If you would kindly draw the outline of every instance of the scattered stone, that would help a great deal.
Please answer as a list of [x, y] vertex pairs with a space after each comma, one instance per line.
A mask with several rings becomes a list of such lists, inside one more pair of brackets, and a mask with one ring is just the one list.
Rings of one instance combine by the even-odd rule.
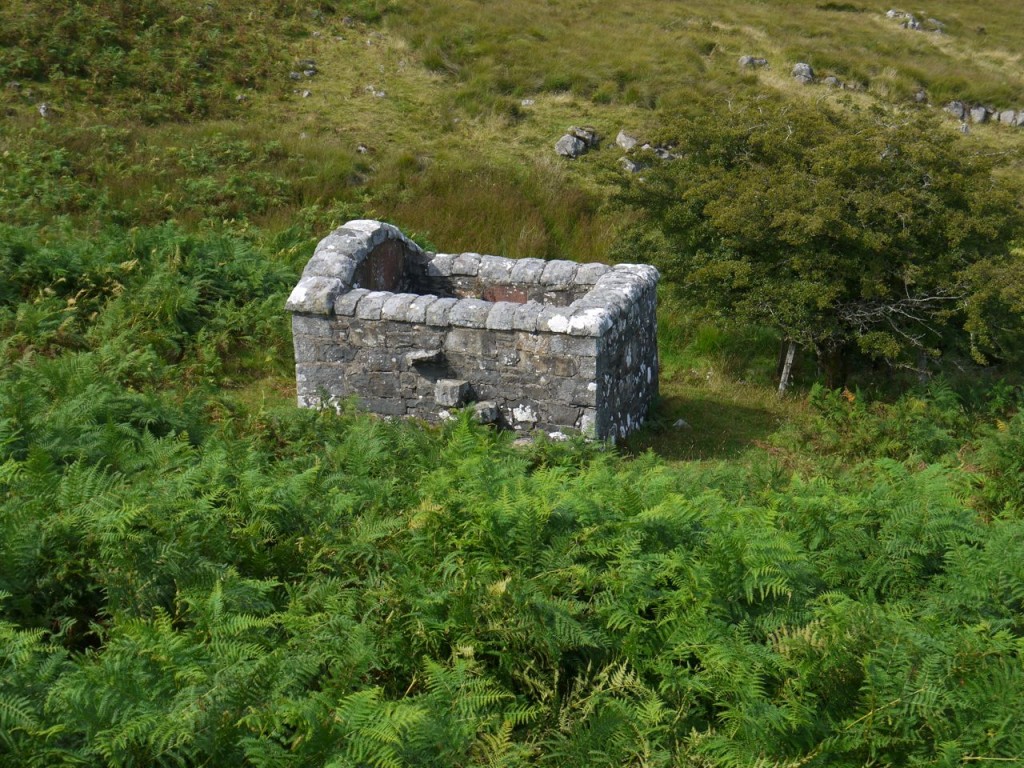
[[751, 68], [755, 69], [768, 67], [770, 62], [765, 58], [744, 55], [739, 58], [738, 62], [740, 67], [747, 68]]
[[370, 84], [364, 87], [364, 91], [369, 94], [377, 98], [385, 98], [387, 94], [384, 90], [378, 90], [374, 85]]
[[948, 113], [960, 120], [964, 120], [967, 114], [967, 109], [965, 104], [962, 101], [956, 100], [948, 103], [945, 108]]
[[802, 84], [809, 84], [813, 82], [815, 77], [813, 69], [808, 63], [800, 62], [793, 67], [791, 74], [793, 78]]
[[843, 83], [835, 76], [827, 76], [821, 82], [828, 87], [835, 88], [843, 88]]
[[574, 126], [569, 129], [568, 133], [576, 138], [582, 140], [588, 149], [597, 148], [600, 140], [600, 137], [596, 130], [590, 127], [582, 127]]
[[249, 96], [245, 94], [238, 94], [235, 98], [235, 102], [241, 103], [249, 100]]
[[634, 148], [638, 143], [638, 139], [622, 130], [620, 130], [616, 138], [616, 144], [623, 149], [628, 151]]
[[927, 92], [923, 87], [915, 92], [914, 97], [915, 103], [922, 104], [926, 104], [928, 101], [928, 96]]
[[922, 28], [921, 22], [913, 15], [909, 14], [906, 19], [902, 22], [901, 27], [912, 31], [920, 31]]
[[295, 71], [290, 71], [289, 74], [289, 78], [294, 81], [298, 81], [302, 79], [302, 73]]
[[306, 89], [301, 92], [301, 96], [302, 98], [306, 98], [310, 97], [312, 94], [311, 90]]
[[674, 423], [673, 428], [681, 430], [688, 430], [692, 429], [691, 425], [686, 421], [681, 418]]
[[587, 150], [586, 144], [580, 139], [570, 134], [565, 134], [555, 143], [555, 152], [561, 156], [569, 158], [576, 158], [584, 154]]
[[357, 153], [362, 154], [366, 154], [370, 153], [370, 149], [366, 144], [359, 143], [356, 148]]
[[621, 157], [619, 163], [626, 172], [632, 174], [639, 173], [645, 166], [641, 163], [634, 160], [628, 157]]
[[531, 98], [525, 98], [520, 101], [521, 106], [525, 107], [529, 107], [534, 106], [535, 100]]
[[341, 20], [342, 25], [349, 28], [354, 27], [355, 23], [354, 19], [350, 16], [344, 16]]
[[299, 70], [301, 70], [306, 77], [312, 77], [319, 73], [314, 59], [303, 59], [298, 61], [296, 65]]
[[960, 132], [965, 135], [970, 134], [970, 125], [966, 122], [962, 122], [959, 127]]
[[1017, 112], [1014, 110], [1004, 110], [997, 113], [997, 120], [999, 123], [1012, 126], [1017, 124]]
[[51, 107], [48, 103], [44, 102], [39, 104], [37, 108], [39, 113], [42, 118], [47, 119], [51, 118], [53, 115], [53, 111]]
[[987, 123], [992, 113], [988, 108], [982, 106], [976, 106], [971, 108], [969, 112], [972, 122], [977, 123]]
[[563, 442], [569, 440], [568, 435], [561, 431], [554, 431], [549, 433], [548, 434], [548, 438], [553, 441], [558, 442]]
[[9, 90], [19, 90], [21, 87], [21, 83], [18, 81], [12, 81], [7, 82], [5, 87]]

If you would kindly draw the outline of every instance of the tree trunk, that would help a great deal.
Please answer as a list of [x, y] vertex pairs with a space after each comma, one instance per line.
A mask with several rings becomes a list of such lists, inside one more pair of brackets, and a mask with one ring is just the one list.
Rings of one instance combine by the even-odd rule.
[[930, 378], [930, 371], [928, 370], [929, 358], [927, 351], [923, 349], [919, 349], [917, 357], [917, 368], [918, 380], [920, 384], [926, 384]]
[[792, 368], [796, 350], [796, 343], [790, 339], [786, 345], [786, 349], [784, 357], [780, 356], [782, 360], [782, 368], [779, 379], [778, 396], [783, 396], [786, 392], [792, 372]]
[[838, 342], [825, 347], [818, 355], [825, 374], [825, 386], [831, 390], [845, 386], [848, 374], [847, 344]]

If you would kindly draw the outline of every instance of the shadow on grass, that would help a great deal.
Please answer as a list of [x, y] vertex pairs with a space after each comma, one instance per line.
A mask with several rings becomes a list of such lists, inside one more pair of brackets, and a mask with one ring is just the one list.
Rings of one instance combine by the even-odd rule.
[[[765, 440], [780, 427], [780, 415], [765, 407], [739, 404], [727, 398], [717, 397], [712, 393], [696, 392], [689, 396], [671, 395], [662, 398], [652, 413], [645, 427], [629, 438], [624, 447], [628, 453], [640, 453], [650, 449], [665, 459], [679, 461], [735, 458], [754, 446], [755, 441]], [[681, 418], [688, 426], [674, 426]]]

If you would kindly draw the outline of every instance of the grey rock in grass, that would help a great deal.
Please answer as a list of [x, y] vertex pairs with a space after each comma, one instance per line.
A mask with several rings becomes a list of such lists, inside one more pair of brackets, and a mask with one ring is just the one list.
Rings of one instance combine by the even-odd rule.
[[926, 104], [928, 101], [928, 95], [926, 89], [922, 88], [915, 92], [914, 97], [915, 103], [922, 104]]
[[798, 62], [792, 69], [791, 74], [793, 78], [802, 84], [809, 84], [813, 82], [815, 77], [813, 69], [810, 64], [803, 62]]
[[561, 156], [569, 158], [577, 158], [584, 154], [587, 150], [587, 145], [580, 139], [570, 134], [565, 134], [555, 143], [555, 152]]
[[624, 150], [628, 151], [634, 148], [638, 143], [638, 139], [630, 134], [626, 133], [624, 130], [620, 130], [616, 137], [616, 144]]
[[770, 64], [766, 58], [744, 55], [739, 58], [738, 62], [740, 67], [754, 69], [765, 68]]
[[979, 124], [988, 122], [992, 113], [987, 107], [981, 106], [974, 106], [969, 111], [971, 121]]
[[51, 107], [48, 103], [44, 102], [39, 104], [37, 108], [39, 113], [42, 118], [47, 119], [53, 117], [53, 111]]
[[632, 174], [639, 173], [645, 166], [641, 163], [628, 157], [622, 157], [619, 161], [620, 166], [628, 173]]
[[598, 133], [594, 128], [587, 126], [582, 127], [578, 126], [574, 126], [569, 129], [568, 133], [583, 142], [588, 149], [596, 148], [600, 141], [600, 137]]
[[843, 83], [835, 76], [827, 76], [821, 82], [828, 87], [835, 88], [843, 88]]
[[1007, 125], [1017, 125], [1017, 112], [1014, 110], [1002, 110], [997, 115], [997, 121], [1002, 124]]
[[948, 103], [944, 109], [947, 112], [960, 120], [965, 119], [967, 112], [967, 108], [963, 101], [955, 100]]

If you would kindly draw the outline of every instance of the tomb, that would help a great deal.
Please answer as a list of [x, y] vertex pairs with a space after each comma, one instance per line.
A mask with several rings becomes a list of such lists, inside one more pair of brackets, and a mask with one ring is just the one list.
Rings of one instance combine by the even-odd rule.
[[286, 304], [292, 315], [298, 404], [304, 407], [324, 407], [354, 396], [362, 408], [386, 416], [411, 416], [433, 421], [450, 417], [453, 408], [473, 405], [479, 418], [519, 431], [578, 432], [597, 439], [622, 439], [642, 424], [659, 385], [655, 319], [657, 270], [648, 265], [581, 263], [563, 260], [515, 259], [471, 253], [443, 254], [426, 252], [391, 225], [376, 220], [350, 221], [320, 242]]

